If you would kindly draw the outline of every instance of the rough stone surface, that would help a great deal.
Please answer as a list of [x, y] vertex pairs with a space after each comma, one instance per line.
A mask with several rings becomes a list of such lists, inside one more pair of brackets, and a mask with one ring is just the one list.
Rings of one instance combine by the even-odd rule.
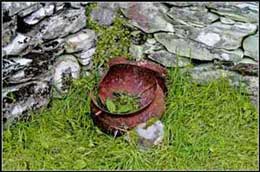
[[185, 7], [187, 8], [172, 7], [168, 14], [170, 17], [181, 24], [186, 25], [191, 25], [197, 27], [202, 27], [206, 26], [211, 23], [212, 23], [218, 19], [219, 17], [216, 15], [212, 13], [208, 12], [208, 10], [204, 7]]
[[193, 41], [188, 40], [188, 39], [177, 37], [177, 36], [173, 34], [161, 33], [157, 33], [155, 34], [154, 35], [156, 40], [165, 46], [169, 52], [180, 55], [180, 56], [189, 57], [194, 59], [210, 61], [216, 58], [216, 56], [210, 53], [210, 51], [204, 46], [203, 45]]
[[232, 25], [235, 24], [235, 21], [229, 18], [224, 17], [220, 17], [220, 21], [224, 24], [228, 24]]
[[77, 56], [79, 61], [81, 64], [81, 65], [85, 66], [90, 65], [92, 58], [96, 50], [96, 47], [92, 48], [91, 48], [87, 50], [77, 54], [74, 55]]
[[259, 61], [259, 34], [255, 35], [252, 35], [246, 38], [243, 43], [243, 47], [245, 52], [243, 53], [247, 56], [251, 57], [257, 61]]
[[40, 32], [37, 33], [36, 38], [37, 39], [41, 38], [45, 40], [49, 40], [54, 39], [60, 37], [64, 37], [71, 33], [75, 33], [80, 30], [84, 28], [86, 25], [86, 18], [84, 9], [74, 10], [76, 9], [67, 9], [69, 10], [65, 10], [58, 14], [47, 19], [40, 23], [38, 27]]
[[182, 57], [177, 57], [176, 54], [170, 53], [164, 50], [159, 50], [161, 51], [157, 51], [148, 55], [148, 58], [161, 64], [166, 67], [184, 67], [190, 64], [190, 59]]
[[[17, 3], [9, 2], [3, 2], [3, 8], [2, 6], [3, 12], [7, 12], [9, 16], [12, 16], [23, 10], [27, 10], [31, 7], [33, 9], [29, 9], [30, 12], [32, 12], [38, 9], [33, 6], [37, 6], [40, 4], [36, 2], [21, 2]], [[20, 15], [25, 16], [24, 15], [29, 13], [29, 12], [26, 12], [26, 13], [22, 15], [22, 13], [20, 13]]]
[[17, 35], [12, 41], [12, 42], [3, 48], [3, 54], [6, 55], [18, 55], [28, 46], [30, 39], [30, 37], [24, 35], [19, 33], [17, 33]]
[[96, 35], [94, 31], [89, 29], [86, 29], [82, 31], [70, 37], [69, 36], [65, 42], [65, 49], [67, 53], [72, 53], [81, 51], [86, 50], [87, 50], [95, 45], [96, 37]]
[[207, 5], [207, 6], [212, 9], [211, 11], [216, 13], [220, 15], [223, 15], [237, 21], [246, 22], [250, 22], [255, 23], [259, 20], [258, 15], [259, 15], [258, 12], [259, 5], [256, 4], [251, 2], [212, 2]]
[[137, 138], [138, 136], [137, 142], [140, 148], [144, 150], [145, 150], [151, 147], [159, 144], [162, 142], [164, 133], [163, 129], [163, 125], [161, 121], [157, 121], [152, 124], [153, 125], [147, 126], [147, 124], [145, 123], [140, 124], [136, 127], [135, 131], [137, 134]]
[[50, 99], [49, 100], [50, 92], [50, 87], [48, 83], [43, 81], [31, 81], [33, 82], [29, 82], [22, 84], [18, 85], [4, 88], [2, 91], [3, 97], [3, 119], [6, 123], [6, 121], [10, 121], [10, 122], [17, 119], [20, 119], [24, 113], [30, 110], [35, 110], [39, 108], [47, 105]]
[[29, 16], [25, 18], [24, 17], [24, 22], [30, 25], [33, 25], [37, 23], [45, 17], [50, 16], [54, 13], [55, 5], [53, 4], [47, 4], [43, 7], [42, 7], [38, 10], [33, 13]]
[[233, 25], [226, 25], [220, 22], [216, 22], [200, 30], [197, 34], [195, 31], [191, 37], [195, 39], [195, 40], [211, 47], [217, 48], [221, 48], [229, 50], [233, 50], [239, 48], [241, 45], [243, 37], [248, 36], [246, 35], [252, 34], [256, 31], [257, 27], [256, 25], [248, 23], [236, 23]]
[[3, 59], [3, 69], [2, 67], [3, 73], [3, 80], [4, 80], [8, 77], [12, 76], [14, 74], [18, 71], [25, 68], [27, 66], [29, 66], [32, 61], [31, 59], [21, 58], [9, 58], [7, 59]]
[[80, 67], [76, 58], [72, 55], [61, 55], [56, 61], [54, 65], [53, 74], [53, 84], [57, 92], [58, 92], [57, 97], [61, 97], [58, 95], [61, 94], [66, 93], [68, 86], [69, 86], [72, 79], [76, 79], [79, 78], [80, 72]]
[[167, 16], [162, 14], [161, 10], [158, 9], [154, 3], [141, 3], [131, 2], [133, 3], [128, 3], [128, 8], [122, 9], [123, 12], [126, 17], [130, 20], [131, 24], [138, 28], [147, 33], [151, 33], [161, 31], [174, 32], [174, 28], [172, 24], [169, 22], [169, 18], [167, 18]]

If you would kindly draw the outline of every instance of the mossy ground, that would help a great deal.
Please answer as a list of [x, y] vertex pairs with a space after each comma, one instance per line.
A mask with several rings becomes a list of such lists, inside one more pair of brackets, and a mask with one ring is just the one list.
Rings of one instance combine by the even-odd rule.
[[[73, 82], [66, 97], [53, 100], [49, 109], [45, 108], [31, 115], [29, 121], [20, 121], [6, 128], [3, 134], [3, 170], [51, 170], [106, 169], [132, 169], [183, 170], [187, 169], [194, 170], [206, 169], [211, 170], [236, 170], [240, 169], [253, 170], [258, 170], [258, 114], [256, 109], [251, 103], [248, 97], [242, 94], [244, 90], [240, 88], [235, 89], [229, 86], [228, 81], [224, 79], [217, 80], [203, 86], [192, 83], [188, 75], [181, 73], [178, 68], [168, 70], [167, 82], [168, 92], [166, 100], [166, 111], [162, 119], [165, 135], [161, 145], [147, 151], [140, 151], [134, 143], [128, 142], [122, 137], [115, 138], [101, 132], [93, 123], [90, 117], [90, 112], [88, 92], [93, 88], [97, 80], [95, 71], [89, 76]], [[101, 63], [97, 55], [97, 64]], [[102, 54], [98, 49], [98, 53]]]

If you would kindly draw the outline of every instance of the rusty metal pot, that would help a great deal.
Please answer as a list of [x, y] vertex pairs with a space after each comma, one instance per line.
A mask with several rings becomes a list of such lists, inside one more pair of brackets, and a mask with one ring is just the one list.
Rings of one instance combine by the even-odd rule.
[[127, 60], [123, 57], [117, 57], [110, 60], [109, 64], [109, 68], [108, 72], [104, 75], [98, 85], [98, 92], [97, 94], [100, 99], [101, 103], [104, 104], [107, 98], [112, 98], [113, 92], [117, 91], [121, 91], [140, 96], [140, 108], [136, 111], [128, 113], [122, 114], [112, 113], [108, 111], [97, 103], [97, 97], [94, 96], [92, 92], [90, 93], [91, 99], [91, 116], [95, 124], [103, 131], [110, 134], [118, 135], [122, 134], [128, 130], [133, 128], [137, 125], [146, 121], [153, 117], [161, 118], [165, 109], [165, 103], [164, 99], [166, 91], [165, 81], [166, 71], [164, 68], [159, 65], [149, 61], [144, 60], [136, 62]]

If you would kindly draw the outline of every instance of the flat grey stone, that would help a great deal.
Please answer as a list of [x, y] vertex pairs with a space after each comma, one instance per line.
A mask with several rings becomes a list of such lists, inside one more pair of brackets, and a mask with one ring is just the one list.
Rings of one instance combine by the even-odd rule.
[[155, 33], [154, 36], [156, 40], [166, 47], [167, 50], [172, 53], [177, 54], [180, 56], [194, 58], [192, 59], [205, 60], [210, 61], [217, 58], [217, 56], [211, 53], [206, 47], [201, 44], [194, 41], [189, 40], [184, 38], [181, 38], [173, 34], [163, 33]]
[[161, 64], [166, 67], [184, 67], [190, 64], [191, 64], [190, 59], [183, 57], [178, 57], [176, 54], [170, 53], [169, 52], [164, 50], [160, 50], [152, 53], [148, 55], [148, 58]]
[[251, 57], [257, 61], [259, 61], [259, 34], [255, 34], [257, 35], [252, 35], [247, 37], [243, 42], [244, 54], [247, 56]]
[[3, 12], [7, 11], [9, 16], [13, 16], [18, 13], [20, 12], [20, 14], [19, 15], [23, 17], [23, 16], [27, 15], [32, 12], [37, 10], [38, 9], [40, 4], [37, 2], [3, 2], [2, 5], [3, 5], [2, 10], [3, 8]]
[[168, 13], [167, 14], [174, 20], [184, 25], [189, 25], [197, 27], [203, 27], [214, 22], [215, 21], [219, 18], [218, 16], [210, 12], [204, 7], [188, 7], [182, 8], [176, 7], [172, 7]]
[[241, 46], [243, 37], [252, 34], [256, 31], [257, 27], [256, 25], [248, 23], [238, 23], [238, 22], [233, 25], [227, 25], [220, 22], [216, 22], [206, 27], [201, 29], [199, 32], [195, 31], [191, 36], [191, 38], [208, 46], [216, 48], [221, 48], [229, 50], [233, 50], [238, 48]]
[[258, 11], [259, 5], [256, 4], [251, 2], [210, 2], [212, 3], [208, 3], [207, 6], [213, 9], [211, 11], [218, 14], [232, 19], [236, 21], [247, 22], [253, 23], [257, 23], [259, 19], [258, 16], [259, 16]]
[[232, 25], [235, 24], [235, 21], [229, 18], [224, 17], [220, 17], [220, 19], [221, 23], [226, 24]]
[[53, 4], [47, 4], [43, 7], [42, 7], [38, 10], [34, 12], [30, 15], [24, 18], [24, 22], [30, 25], [32, 25], [36, 24], [45, 17], [50, 16], [54, 13], [55, 5]]
[[82, 29], [86, 27], [86, 22], [85, 9], [83, 8], [81, 9], [68, 9], [56, 14], [39, 23], [36, 28], [29, 33], [27, 34], [32, 35], [36, 41], [37, 40], [51, 40], [60, 37], [62, 38], [70, 34], [75, 33]]
[[170, 19], [165, 15], [161, 12], [164, 11], [158, 7], [160, 7], [157, 3], [153, 3], [147, 2], [149, 3], [134, 2], [130, 2], [132, 3], [127, 3], [127, 8], [122, 8], [121, 6], [123, 14], [129, 19], [131, 24], [136, 27], [147, 33], [152, 33], [160, 31], [173, 32], [174, 32], [174, 28], [172, 24], [170, 23]]

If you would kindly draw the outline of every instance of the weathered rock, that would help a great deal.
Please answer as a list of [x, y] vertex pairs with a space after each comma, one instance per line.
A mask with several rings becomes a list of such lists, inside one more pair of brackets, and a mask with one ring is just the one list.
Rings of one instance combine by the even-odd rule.
[[101, 25], [108, 26], [112, 24], [114, 19], [116, 16], [116, 10], [118, 9], [118, 5], [116, 3], [106, 2], [99, 2], [98, 4], [97, 2], [97, 7], [92, 10], [90, 15], [92, 19], [99, 23]]
[[207, 84], [212, 81], [222, 78], [226, 78], [229, 80], [230, 84], [237, 87], [242, 80], [242, 76], [234, 72], [217, 68], [217, 67], [212, 64], [203, 64], [198, 66], [197, 66], [192, 69], [189, 70], [190, 76], [191, 74], [192, 81], [202, 85]]
[[180, 56], [193, 58], [194, 59], [210, 61], [216, 58], [217, 58], [214, 54], [210, 53], [210, 51], [203, 45], [199, 43], [183, 38], [177, 37], [177, 36], [173, 34], [163, 33], [155, 33], [154, 36], [156, 40], [166, 47], [167, 50], [172, 53], [177, 54]]
[[36, 24], [45, 17], [50, 16], [54, 13], [55, 6], [56, 5], [48, 3], [50, 4], [47, 4], [43, 7], [42, 7], [38, 10], [30, 15], [30, 16], [24, 18], [24, 22], [30, 25], [32, 25]]
[[255, 34], [257, 35], [252, 35], [246, 38], [243, 43], [244, 53], [247, 56], [251, 57], [257, 61], [259, 61], [259, 34]]
[[36, 11], [42, 7], [42, 6], [39, 2], [35, 4], [34, 4], [27, 8], [19, 12], [18, 14], [20, 17], [24, 17], [27, 16]]
[[47, 105], [49, 103], [50, 89], [49, 84], [46, 82], [37, 81], [33, 81], [31, 82], [27, 82], [27, 83], [14, 86], [10, 87], [3, 88], [2, 92], [3, 94], [3, 118], [5, 122], [10, 122], [14, 120], [15, 119], [20, 119], [24, 113], [30, 110], [34, 110]]
[[184, 25], [189, 25], [197, 27], [203, 27], [214, 22], [215, 21], [219, 18], [218, 16], [212, 13], [208, 12], [208, 10], [204, 7], [188, 7], [182, 8], [176, 7], [172, 7], [168, 13], [167, 14], [174, 20]]
[[86, 66], [90, 64], [93, 56], [96, 50], [96, 47], [92, 48], [91, 48], [87, 50], [80, 53], [75, 54], [75, 56], [79, 57], [78, 58], [78, 61], [84, 66]]
[[72, 80], [78, 78], [80, 74], [80, 67], [76, 58], [72, 55], [61, 55], [56, 61], [54, 65], [53, 72], [53, 81], [52, 85], [53, 85], [55, 89], [58, 93], [57, 95], [54, 95], [54, 97], [60, 97], [65, 93], [66, 93], [68, 88], [70, 85]]
[[230, 24], [231, 25], [235, 24], [235, 21], [229, 18], [224, 17], [220, 17], [220, 19], [221, 23], [226, 24]]
[[54, 58], [51, 54], [45, 53], [34, 53], [30, 52], [29, 54], [23, 56], [22, 60], [18, 58], [16, 60], [17, 62], [22, 61], [23, 63], [27, 63], [27, 65], [23, 65], [24, 67], [17, 70], [10, 76], [9, 75], [7, 79], [6, 77], [6, 83], [10, 84], [14, 84], [26, 82], [33, 80], [39, 80], [47, 79], [47, 81], [50, 81], [47, 78], [51, 76], [51, 74], [49, 68], [52, 64], [54, 60]]
[[66, 41], [65, 40], [65, 45], [64, 45], [66, 52], [70, 53], [77, 52], [84, 50], [87, 50], [95, 45], [96, 37], [96, 35], [94, 31], [89, 29], [86, 29], [80, 32], [75, 35], [68, 37]]
[[[39, 3], [37, 2], [3, 2], [3, 8], [2, 6], [3, 12], [8, 12], [8, 15], [11, 16], [12, 16], [18, 13], [19, 12], [20, 12], [20, 16], [24, 16], [29, 14], [29, 13], [37, 10], [38, 8]], [[20, 11], [25, 10], [22, 12]]]
[[7, 59], [3, 59], [3, 69], [2, 67], [3, 73], [3, 80], [7, 79], [6, 78], [11, 76], [18, 71], [25, 68], [26, 67], [28, 67], [32, 61], [31, 59], [21, 58], [9, 58]]
[[157, 121], [148, 127], [146, 123], [139, 124], [136, 128], [135, 130], [137, 134], [138, 140], [138, 144], [141, 149], [145, 150], [151, 147], [159, 144], [162, 142], [164, 133], [163, 129], [163, 125], [161, 121]]
[[220, 15], [222, 15], [230, 18], [236, 21], [247, 22], [255, 23], [259, 20], [258, 15], [258, 8], [257, 4], [252, 3], [248, 2], [210, 2], [212, 3], [208, 3], [207, 6], [212, 9], [211, 11]]
[[195, 40], [211, 47], [217, 48], [221, 48], [229, 50], [233, 50], [239, 48], [241, 45], [243, 37], [244, 37], [255, 32], [257, 28], [257, 26], [249, 23], [238, 23], [238, 22], [233, 25], [227, 25], [223, 24], [220, 22], [216, 22], [206, 27], [201, 29], [199, 32], [195, 31], [191, 36], [191, 38]]
[[223, 61], [230, 62], [234, 63], [235, 64], [242, 60], [244, 54], [242, 50], [240, 49], [233, 50], [217, 49], [212, 49], [209, 51], [217, 56], [216, 59]]
[[12, 41], [12, 42], [3, 48], [3, 55], [19, 55], [28, 45], [31, 38], [20, 33], [17, 33], [17, 35]]
[[15, 15], [10, 21], [6, 22], [3, 23], [3, 27], [2, 40], [2, 45], [3, 47], [10, 43], [15, 37], [16, 36], [17, 22], [17, 18]]
[[157, 62], [161, 64], [166, 67], [184, 67], [190, 64], [191, 64], [190, 59], [183, 57], [177, 57], [176, 54], [170, 53], [169, 52], [164, 50], [160, 50], [152, 53], [148, 55], [148, 58]]
[[128, 8], [122, 8], [121, 6], [123, 14], [130, 20], [131, 24], [138, 28], [147, 33], [151, 33], [161, 31], [174, 32], [174, 30], [173, 26], [170, 22], [170, 19], [161, 12], [160, 8], [157, 8], [158, 3], [139, 3], [133, 2], [131, 3], [127, 3]]
[[[39, 23], [35, 29], [29, 33], [28, 34], [32, 35], [36, 40], [40, 39], [47, 40], [51, 40], [60, 37], [64, 37], [72, 33], [76, 33], [77, 32], [85, 27], [86, 27], [86, 19], [85, 12], [84, 8], [80, 9], [69, 9], [62, 11], [51, 17], [46, 19]], [[37, 31], [36, 33], [34, 32]]]

